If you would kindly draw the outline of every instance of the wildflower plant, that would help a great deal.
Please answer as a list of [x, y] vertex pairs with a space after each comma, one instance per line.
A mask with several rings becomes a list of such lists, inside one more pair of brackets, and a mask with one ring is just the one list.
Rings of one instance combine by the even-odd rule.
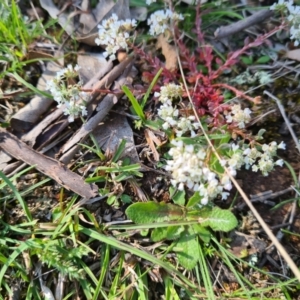
[[[214, 57], [212, 46], [206, 45], [201, 28], [201, 18], [198, 10], [196, 20], [196, 34], [202, 45], [192, 53], [176, 34], [177, 26], [175, 31], [171, 30], [175, 24], [184, 19], [182, 15], [167, 9], [154, 12], [148, 19], [149, 34], [155, 36], [168, 32], [176, 41], [180, 51], [180, 57], [188, 84], [186, 92], [182, 84], [174, 84], [174, 78], [180, 78], [179, 74], [165, 70], [161, 74], [159, 81], [154, 73], [149, 73], [151, 81], [156, 83], [154, 97], [161, 103], [157, 110], [158, 119], [157, 126], [168, 134], [171, 148], [168, 153], [171, 159], [167, 160], [165, 168], [172, 174], [171, 184], [180, 190], [189, 189], [200, 194], [203, 206], [219, 196], [223, 199], [227, 198], [232, 187], [229, 177], [225, 171], [226, 167], [233, 177], [242, 166], [255, 172], [260, 171], [266, 176], [277, 165], [282, 165], [282, 160], [274, 160], [277, 154], [277, 149], [284, 149], [284, 144], [271, 143], [262, 145], [258, 144], [256, 137], [252, 137], [245, 132], [247, 124], [251, 121], [252, 109], [236, 104], [224, 103], [223, 89], [228, 89], [234, 92], [238, 97], [249, 100], [254, 103], [258, 102], [259, 97], [251, 98], [233, 87], [223, 83], [218, 83], [217, 80], [225, 71], [236, 63], [241, 55], [246, 53], [249, 48], [261, 45], [269, 36], [268, 34], [257, 38], [254, 42], [248, 43], [240, 50], [229, 54], [227, 60], [223, 62], [219, 59]], [[75, 117], [87, 114], [84, 103], [89, 97], [87, 93], [81, 91], [81, 83], [71, 84], [77, 75], [78, 67], [73, 68], [69, 66], [57, 74], [56, 78], [47, 85], [59, 106], [65, 105], [64, 113], [69, 116], [69, 121], [73, 122]], [[114, 13], [110, 18], [103, 21], [99, 28], [98, 36], [95, 41], [99, 45], [106, 46], [104, 55], [112, 59], [116, 59], [116, 53], [121, 50], [129, 51], [131, 46], [132, 32], [137, 25], [135, 20], [119, 20]], [[205, 140], [201, 136], [199, 116], [209, 132], [217, 132], [221, 137], [215, 139], [214, 144], [223, 162], [219, 162]], [[147, 126], [153, 125], [143, 111], [145, 103], [141, 106], [127, 87], [122, 88], [132, 103], [135, 110], [142, 123]], [[185, 106], [186, 113], [182, 108], [182, 104], [188, 93], [192, 96], [193, 102]], [[161, 66], [157, 58], [149, 61], [154, 69]], [[244, 142], [234, 143], [232, 137], [242, 136]], [[291, 4], [285, 4], [286, 9], [291, 9]], [[205, 68], [199, 69], [199, 65]]]
[[[238, 144], [230, 142], [231, 136], [226, 134], [219, 141], [215, 141], [216, 148], [222, 159], [221, 163], [218, 161], [205, 141], [197, 139], [199, 135], [199, 125], [194, 116], [186, 117], [180, 115], [178, 108], [176, 106], [174, 99], [179, 98], [183, 95], [183, 87], [170, 83], [161, 88], [161, 91], [155, 93], [162, 104], [158, 110], [158, 116], [166, 122], [161, 126], [165, 130], [172, 130], [175, 134], [177, 138], [172, 140], [170, 144], [171, 147], [168, 153], [172, 158], [166, 161], [165, 169], [172, 174], [171, 184], [175, 187], [182, 191], [186, 188], [198, 193], [200, 197], [202, 205], [206, 205], [212, 200], [220, 196], [223, 200], [227, 199], [229, 192], [232, 188], [232, 183], [224, 168], [225, 166], [232, 176], [236, 176], [238, 170], [244, 167], [255, 172], [260, 171], [265, 177], [273, 170], [275, 166], [283, 166], [283, 160], [279, 159], [274, 161], [278, 149], [285, 149], [285, 145], [282, 141], [279, 145], [275, 142], [261, 145], [256, 142], [254, 138], [251, 143], [242, 142]], [[230, 105], [230, 112], [224, 113], [226, 121], [231, 127], [231, 129], [227, 126], [227, 130], [235, 130], [239, 131], [245, 129], [245, 125], [250, 122], [252, 111], [248, 108], [242, 109], [240, 104]], [[186, 139], [181, 137], [189, 137]]]
[[49, 81], [47, 84], [47, 90], [49, 90], [53, 96], [54, 100], [58, 103], [57, 107], [62, 107], [60, 106], [65, 105], [64, 112], [65, 115], [68, 115], [68, 120], [70, 123], [75, 121], [73, 120], [80, 115], [86, 117], [87, 113], [85, 102], [89, 100], [89, 93], [81, 91], [82, 85], [80, 81], [78, 83], [74, 83], [74, 79], [78, 76], [78, 70], [81, 68], [77, 65], [73, 68], [72, 64], [67, 66], [68, 67], [59, 71], [54, 79]]
[[122, 20], [118, 20], [118, 16], [116, 14], [112, 14], [112, 15], [109, 19], [105, 19], [102, 24], [98, 25], [98, 37], [94, 40], [97, 45], [105, 45], [105, 52], [103, 53], [104, 57], [108, 57], [113, 60], [116, 59], [116, 54], [118, 50], [124, 50], [127, 52], [129, 49], [129, 45], [131, 37], [130, 34], [137, 25], [136, 20], [132, 19]]
[[153, 13], [149, 18], [147, 22], [150, 27], [149, 32], [150, 35], [155, 36], [165, 33], [166, 30], [170, 30], [171, 28], [171, 23], [177, 21], [184, 20], [183, 14], [179, 14], [175, 12], [173, 12], [169, 9], [165, 9], [167, 10], [160, 10]]

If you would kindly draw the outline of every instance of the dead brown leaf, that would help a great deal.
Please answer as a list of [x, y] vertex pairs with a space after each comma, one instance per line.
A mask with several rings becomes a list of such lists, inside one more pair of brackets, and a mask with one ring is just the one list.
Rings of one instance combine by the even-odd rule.
[[175, 46], [169, 44], [168, 39], [162, 34], [158, 37], [156, 45], [157, 50], [158, 49], [162, 48], [162, 53], [164, 56], [166, 61], [165, 68], [171, 71], [177, 69], [178, 65], [177, 55]]
[[300, 49], [294, 49], [296, 50], [291, 50], [286, 52], [284, 56], [286, 58], [288, 58], [293, 60], [300, 61]]
[[157, 144], [155, 145], [160, 146], [162, 143], [155, 135], [150, 129], [145, 129], [144, 134], [145, 132], [145, 136], [147, 143], [151, 149], [153, 154], [153, 156], [155, 161], [159, 161], [159, 153], [158, 153], [154, 144]]

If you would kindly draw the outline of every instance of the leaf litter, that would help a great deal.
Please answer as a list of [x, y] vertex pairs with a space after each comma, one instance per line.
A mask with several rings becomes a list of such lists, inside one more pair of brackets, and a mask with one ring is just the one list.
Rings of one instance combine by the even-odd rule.
[[[13, 157], [30, 165], [34, 165], [36, 169], [45, 174], [61, 185], [88, 200], [98, 197], [98, 186], [94, 183], [88, 183], [74, 171], [69, 170], [75, 160], [82, 155], [80, 144], [85, 142], [90, 133], [94, 134], [100, 146], [104, 152], [109, 153], [108, 157], [112, 157], [123, 138], [126, 142], [125, 150], [122, 155], [131, 159], [131, 163], [148, 164], [145, 172], [152, 171], [151, 186], [144, 189], [150, 192], [147, 196], [158, 201], [163, 200], [160, 205], [166, 205], [168, 212], [178, 212], [179, 217], [170, 218], [168, 213], [162, 217], [168, 221], [184, 221], [182, 209], [171, 204], [163, 204], [171, 200], [167, 173], [162, 181], [161, 189], [166, 197], [158, 196], [151, 192], [158, 183], [155, 163], [159, 161], [161, 153], [156, 149], [164, 144], [155, 134], [155, 129], [147, 128], [144, 132], [133, 130], [129, 125], [134, 123], [118, 113], [109, 114], [113, 106], [121, 103], [126, 107], [120, 87], [125, 84], [130, 86], [137, 79], [136, 75], [132, 76], [132, 58], [127, 58], [115, 67], [109, 62], [90, 53], [78, 54], [78, 64], [82, 66], [80, 78], [85, 84], [84, 88], [92, 90], [93, 95], [89, 105], [89, 118], [87, 122], [72, 129], [73, 135], [65, 144], [54, 148], [53, 159], [38, 152], [61, 135], [69, 126], [62, 108], [49, 111], [51, 104], [45, 97], [47, 104], [43, 104], [32, 117], [30, 111], [35, 99], [27, 107], [29, 114], [23, 118], [21, 109], [13, 116], [11, 125], [20, 138], [15, 137], [8, 131], [1, 129], [1, 146], [4, 159], [1, 170], [8, 166]], [[41, 1], [42, 8], [46, 8], [49, 14], [58, 18], [59, 22], [69, 35], [75, 33], [77, 41], [90, 45], [95, 45], [96, 27], [102, 20], [114, 13], [118, 15], [119, 19], [125, 19], [131, 17], [128, 2], [101, 1], [90, 13], [86, 13], [88, 4], [83, 0], [80, 10], [67, 13], [68, 9], [57, 8], [52, 1]], [[198, 244], [195, 233], [196, 229], [192, 232], [190, 227], [184, 227], [187, 234], [183, 235], [180, 229], [173, 230], [171, 225], [168, 232], [163, 232], [156, 228], [154, 240], [158, 237], [181, 237], [175, 246], [182, 249], [177, 252], [179, 262], [189, 270], [193, 268], [200, 258], [194, 256], [194, 260], [191, 259], [197, 250]], [[231, 247], [233, 254], [238, 257], [243, 256], [247, 257], [256, 254], [262, 257], [266, 250], [266, 241], [262, 241], [257, 232], [252, 235], [247, 235], [255, 226], [250, 222], [249, 228], [240, 228], [248, 233], [244, 234], [237, 232], [231, 235], [232, 240]], [[255, 174], [240, 176], [244, 186], [248, 187], [249, 193], [261, 192], [270, 189], [277, 191], [284, 188], [289, 184], [290, 176], [284, 171], [285, 183], [279, 184], [266, 178], [259, 177]], [[158, 39], [155, 50], [160, 50], [164, 57], [166, 70], [172, 71], [178, 68], [176, 48], [170, 44], [165, 36], [161, 35]], [[139, 186], [140, 182], [133, 183], [133, 173], [129, 173], [128, 183], [131, 179], [132, 189], [120, 186], [113, 175], [111, 179], [116, 195], [126, 192], [133, 197], [143, 197], [134, 192], [134, 185], [138, 188], [143, 189], [143, 185]], [[218, 208], [214, 214], [210, 215], [208, 219], [197, 216], [197, 222], [207, 224], [217, 230], [222, 230], [222, 225], [217, 225], [220, 220]], [[110, 215], [116, 215], [109, 220], [124, 220], [124, 214], [114, 201], [113, 207], [108, 207]], [[145, 157], [139, 157], [137, 149], [145, 144], [149, 145], [149, 151], [146, 157], [153, 157], [152, 164]], [[297, 50], [287, 51], [285, 57], [297, 60]], [[136, 274], [127, 265], [126, 270], [133, 275], [132, 282], [138, 281]], [[276, 215], [276, 219], [270, 220], [270, 225], [281, 221], [281, 216]], [[131, 215], [127, 214], [133, 222], [141, 210]], [[104, 90], [109, 90], [113, 92], [103, 98]], [[46, 72], [42, 75], [41, 80], [49, 80]], [[99, 215], [105, 215], [100, 203]], [[157, 222], [155, 213], [151, 222]], [[228, 231], [237, 225], [228, 225]], [[206, 234], [205, 229], [202, 233], [203, 241]], [[270, 210], [265, 206], [261, 206], [262, 210]], [[48, 63], [47, 70], [54, 64]], [[298, 227], [298, 218], [294, 226]], [[216, 221], [209, 221], [213, 216]], [[250, 186], [248, 182], [256, 182]], [[220, 206], [228, 206], [224, 202]], [[98, 175], [102, 175], [99, 168]], [[294, 159], [297, 165], [299, 160]], [[27, 142], [28, 146], [21, 141]], [[106, 117], [108, 113], [110, 120]], [[300, 170], [296, 165], [295, 169]], [[101, 97], [101, 102], [97, 103]], [[274, 269], [279, 267], [274, 265]], [[40, 118], [45, 114], [42, 120]]]

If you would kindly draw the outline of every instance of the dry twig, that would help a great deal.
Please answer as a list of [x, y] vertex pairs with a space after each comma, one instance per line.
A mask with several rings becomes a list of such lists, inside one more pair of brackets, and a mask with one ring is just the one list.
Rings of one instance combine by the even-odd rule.
[[254, 25], [262, 22], [269, 18], [273, 15], [273, 11], [269, 10], [261, 10], [246, 18], [233, 24], [231, 24], [227, 26], [223, 26], [217, 29], [214, 34], [216, 39], [221, 39], [239, 32], [250, 27]]

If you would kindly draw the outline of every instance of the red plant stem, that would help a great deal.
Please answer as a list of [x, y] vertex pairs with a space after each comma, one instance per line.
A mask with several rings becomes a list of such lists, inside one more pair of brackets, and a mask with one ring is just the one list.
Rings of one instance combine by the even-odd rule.
[[224, 64], [225, 65], [220, 66], [220, 68], [212, 73], [210, 77], [211, 80], [213, 80], [220, 76], [224, 70], [228, 69], [233, 63], [235, 61], [243, 54], [249, 49], [255, 47], [259, 46], [265, 42], [266, 40], [277, 32], [286, 28], [288, 26], [284, 23], [279, 26], [274, 28], [274, 29], [267, 33], [256, 38], [253, 42], [249, 43], [246, 45], [241, 49], [236, 51], [229, 55], [229, 56]]
[[260, 102], [260, 98], [262, 97], [258, 96], [253, 98], [253, 97], [248, 96], [244, 93], [229, 85], [222, 83], [218, 83], [220, 84], [213, 84], [212, 87], [217, 88], [224, 88], [230, 90], [235, 93], [236, 96], [239, 97], [246, 99], [254, 103], [255, 104], [259, 104]]

